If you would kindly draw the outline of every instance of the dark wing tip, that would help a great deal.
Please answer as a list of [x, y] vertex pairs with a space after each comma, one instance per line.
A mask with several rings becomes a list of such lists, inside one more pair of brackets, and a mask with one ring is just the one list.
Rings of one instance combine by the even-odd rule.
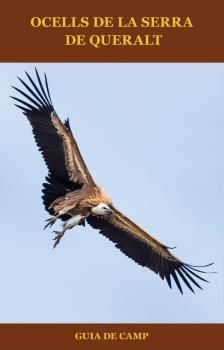
[[[180, 292], [183, 294], [182, 288], [181, 288], [179, 279], [175, 273], [176, 271], [179, 276], [180, 280], [191, 290], [191, 292], [195, 293], [195, 292], [192, 287], [192, 284], [196, 286], [198, 288], [202, 290], [204, 289], [201, 286], [197, 281], [197, 279], [201, 280], [201, 281], [209, 283], [209, 281], [204, 278], [200, 276], [200, 273], [213, 273], [209, 271], [198, 270], [200, 269], [195, 269], [195, 266], [183, 263], [180, 263], [179, 266], [175, 267], [175, 268], [168, 272], [173, 278]], [[213, 265], [211, 263], [206, 265], [200, 266], [196, 266], [202, 268], [207, 267]]]
[[45, 83], [45, 85], [46, 87], [49, 100], [50, 101], [52, 106], [53, 106], [53, 104], [51, 98], [49, 87], [47, 78], [46, 73], [44, 73]]
[[197, 271], [195, 272], [206, 273], [217, 273], [217, 271], [204, 271], [200, 269], [203, 268], [204, 268], [214, 265], [214, 263], [208, 263], [210, 264], [202, 265], [196, 265], [184, 264], [184, 265], [192, 270]]
[[193, 267], [202, 268], [214, 265], [214, 262], [204, 265], [198, 265], [184, 264], [190, 267]]
[[[50, 97], [49, 88], [47, 82], [46, 74], [44, 75], [44, 79], [43, 84], [40, 78], [40, 76], [36, 67], [35, 68], [36, 78], [36, 82], [32, 79], [30, 75], [25, 70], [26, 77], [28, 78], [28, 82], [23, 81], [20, 77], [17, 77], [18, 79], [25, 89], [26, 92], [23, 91], [14, 86], [11, 87], [18, 92], [22, 97], [23, 95], [24, 100], [20, 100], [19, 102], [27, 107], [31, 110], [38, 110], [51, 112], [54, 110], [52, 102]], [[31, 105], [27, 106], [27, 102], [31, 103]]]

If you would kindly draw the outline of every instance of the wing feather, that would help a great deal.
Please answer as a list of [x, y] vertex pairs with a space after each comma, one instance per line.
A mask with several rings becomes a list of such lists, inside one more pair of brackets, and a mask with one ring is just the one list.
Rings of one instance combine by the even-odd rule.
[[[188, 264], [186, 264], [177, 258], [170, 252], [168, 247], [164, 245], [143, 230], [116, 209], [114, 209], [114, 214], [106, 217], [95, 216], [91, 216], [86, 220], [92, 227], [99, 230], [99, 232], [111, 240], [115, 245], [119, 249], [126, 255], [142, 266], [149, 268], [161, 277], [161, 278], [166, 280], [170, 288], [172, 288], [171, 280], [171, 276], [180, 292], [183, 294], [183, 290], [181, 285], [181, 281], [194, 293], [191, 283], [201, 289], [203, 288], [197, 283], [196, 278], [206, 282], [208, 282], [198, 274], [205, 272], [197, 269], [198, 275], [194, 272], [195, 268]], [[200, 267], [209, 266], [211, 264]]]
[[[16, 106], [23, 110], [32, 127], [35, 140], [39, 149], [42, 154], [49, 171], [49, 174], [47, 179], [48, 183], [43, 184], [52, 186], [55, 193], [55, 197], [65, 195], [68, 191], [72, 191], [83, 186], [94, 185], [94, 182], [82, 157], [77, 144], [72, 133], [68, 120], [64, 123], [60, 120], [55, 111], [51, 99], [46, 75], [45, 73], [43, 83], [36, 69], [36, 83], [26, 71], [28, 83], [19, 78], [18, 79], [26, 90], [23, 91], [17, 87], [12, 87], [25, 99], [10, 96], [17, 102]], [[51, 199], [53, 198], [50, 186], [44, 186], [43, 193], [43, 198], [45, 203], [49, 204], [48, 194]], [[56, 191], [55, 183], [60, 183]], [[51, 182], [49, 184], [49, 178]]]

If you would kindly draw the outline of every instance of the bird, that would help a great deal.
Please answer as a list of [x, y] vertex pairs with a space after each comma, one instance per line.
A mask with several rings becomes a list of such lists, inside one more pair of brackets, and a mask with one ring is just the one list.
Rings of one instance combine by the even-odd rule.
[[78, 145], [72, 132], [68, 118], [63, 122], [56, 113], [51, 97], [47, 77], [44, 72], [42, 80], [36, 67], [33, 79], [25, 70], [26, 79], [18, 78], [23, 89], [13, 86], [12, 87], [18, 96], [9, 96], [16, 101], [15, 105], [20, 109], [30, 122], [35, 141], [48, 169], [48, 173], [43, 184], [42, 195], [43, 203], [47, 212], [51, 215], [44, 228], [53, 226], [57, 220], [62, 220], [62, 231], [54, 231], [54, 248], [58, 245], [67, 230], [80, 225], [86, 226], [86, 223], [113, 242], [116, 248], [140, 265], [149, 269], [166, 281], [171, 289], [174, 284], [183, 295], [183, 285], [188, 287], [191, 292], [195, 293], [194, 287], [203, 289], [199, 283], [208, 282], [202, 275], [208, 272], [204, 269], [214, 263], [198, 266], [188, 264], [174, 256], [171, 252], [171, 248], [162, 243], [131, 220], [115, 207], [111, 199], [102, 187], [98, 186], [89, 171], [80, 152]]

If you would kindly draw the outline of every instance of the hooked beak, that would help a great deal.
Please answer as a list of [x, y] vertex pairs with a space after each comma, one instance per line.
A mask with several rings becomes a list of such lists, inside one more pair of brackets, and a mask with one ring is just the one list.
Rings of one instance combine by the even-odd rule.
[[107, 211], [108, 214], [113, 214], [114, 212], [115, 211], [111, 208], [108, 208]]

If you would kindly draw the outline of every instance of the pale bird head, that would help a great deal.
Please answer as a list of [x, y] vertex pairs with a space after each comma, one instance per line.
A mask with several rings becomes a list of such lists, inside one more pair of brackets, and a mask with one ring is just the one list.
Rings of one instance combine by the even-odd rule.
[[97, 215], [108, 215], [113, 213], [114, 212], [113, 209], [106, 204], [105, 203], [101, 203], [91, 209], [92, 212]]

